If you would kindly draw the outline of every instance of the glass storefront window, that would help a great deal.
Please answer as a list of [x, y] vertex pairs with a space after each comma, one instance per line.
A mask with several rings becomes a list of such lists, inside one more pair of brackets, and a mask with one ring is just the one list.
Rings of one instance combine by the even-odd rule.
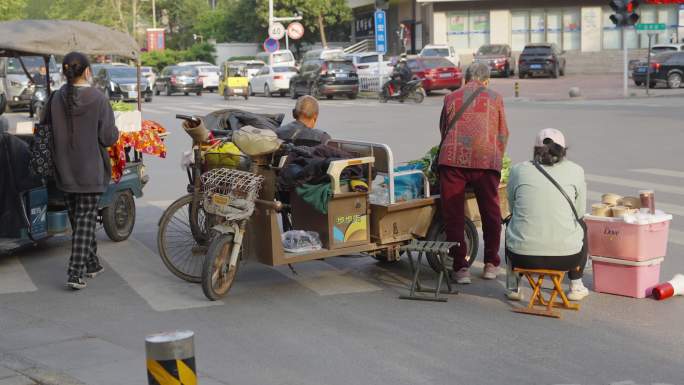
[[610, 18], [613, 12], [611, 8], [605, 7], [602, 12], [603, 14], [603, 49], [620, 49], [622, 44], [621, 43], [621, 30], [614, 25]]
[[666, 33], [662, 34], [658, 36], [658, 43], [664, 44], [669, 43], [677, 43], [677, 36], [679, 20], [678, 9], [673, 7], [664, 7], [658, 9], [658, 18], [659, 22], [666, 24], [667, 28]]
[[557, 46], [562, 47], [562, 12], [559, 10], [549, 10], [547, 13], [547, 42], [556, 44]]
[[511, 17], [512, 35], [511, 34], [512, 49], [515, 51], [522, 51], [524, 47], [529, 41], [529, 12], [525, 11], [515, 11], [511, 13]]
[[546, 42], [546, 27], [545, 14], [544, 10], [532, 10], [530, 14], [530, 42], [535, 43], [541, 43]]
[[466, 49], [476, 50], [481, 46], [489, 43], [490, 32], [489, 21], [489, 12], [485, 11], [469, 12], [465, 10], [460, 12], [447, 12], [447, 36], [448, 44], [454, 48], [463, 50]]
[[469, 16], [470, 20], [469, 39], [469, 48], [476, 50], [483, 45], [489, 43], [489, 12], [471, 12]]
[[[652, 6], [644, 6], [640, 7], [641, 10], [639, 23], [654, 23], [658, 22], [657, 17], [656, 9]], [[647, 34], [640, 34], [639, 39], [640, 37], [640, 48], [648, 48], [648, 38]]]
[[567, 9], [563, 11], [563, 39], [562, 50], [581, 50], [581, 14], [579, 9]]

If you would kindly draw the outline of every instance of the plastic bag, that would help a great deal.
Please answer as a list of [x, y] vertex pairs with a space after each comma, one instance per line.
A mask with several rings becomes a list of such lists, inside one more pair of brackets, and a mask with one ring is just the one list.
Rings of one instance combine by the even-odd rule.
[[291, 230], [281, 235], [284, 251], [292, 253], [296, 253], [315, 250], [319, 250], [323, 247], [319, 236], [316, 232], [299, 230]]
[[[406, 201], [418, 198], [423, 192], [423, 175], [418, 173], [399, 176], [394, 177], [395, 200], [399, 202]], [[415, 170], [422, 170], [422, 166], [419, 164], [408, 164], [410, 165], [399, 166], [394, 169], [395, 172], [399, 172]], [[385, 183], [388, 184], [389, 182], [387, 178], [385, 178]]]
[[371, 204], [381, 205], [385, 205], [389, 204], [389, 192], [387, 187], [385, 183], [374, 181], [372, 185], [371, 193], [369, 195], [369, 200]]

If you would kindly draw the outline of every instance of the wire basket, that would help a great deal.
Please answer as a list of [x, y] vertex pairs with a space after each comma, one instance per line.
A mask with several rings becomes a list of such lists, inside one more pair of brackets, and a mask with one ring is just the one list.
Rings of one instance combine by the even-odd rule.
[[225, 168], [219, 168], [207, 172], [201, 176], [202, 183], [204, 194], [204, 210], [211, 214], [223, 216], [228, 220], [239, 220], [249, 218], [254, 210], [254, 204], [262, 185], [264, 178], [253, 173]]

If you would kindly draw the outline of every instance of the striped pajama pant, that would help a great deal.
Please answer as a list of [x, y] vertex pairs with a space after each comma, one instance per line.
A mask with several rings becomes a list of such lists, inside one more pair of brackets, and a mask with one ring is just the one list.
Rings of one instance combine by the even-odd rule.
[[100, 264], [97, 255], [97, 246], [95, 234], [97, 225], [98, 205], [101, 193], [68, 193], [64, 192], [65, 200], [68, 211], [73, 233], [72, 238], [72, 250], [68, 265], [68, 273], [69, 277], [83, 277], [86, 268], [94, 268]]

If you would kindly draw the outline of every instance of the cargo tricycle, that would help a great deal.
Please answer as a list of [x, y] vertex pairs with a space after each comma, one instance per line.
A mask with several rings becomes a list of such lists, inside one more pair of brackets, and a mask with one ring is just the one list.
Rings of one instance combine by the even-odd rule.
[[[195, 229], [187, 232], [196, 242], [194, 250], [174, 260], [173, 265], [180, 269], [188, 264], [201, 265], [201, 270], [196, 268], [192, 281], [200, 282], [207, 298], [217, 300], [228, 293], [234, 281], [241, 259], [251, 258], [270, 266], [278, 266], [338, 256], [365, 254], [386, 262], [399, 261], [403, 247], [415, 239], [446, 240], [445, 231], [438, 210], [439, 196], [431, 195], [428, 180], [421, 170], [395, 172], [394, 157], [390, 147], [384, 144], [357, 141], [331, 140], [326, 145], [350, 154], [354, 158], [331, 161], [327, 170], [330, 183], [330, 193], [326, 213], [315, 210], [297, 194], [290, 193], [287, 205], [276, 187], [276, 179], [285, 160], [276, 158], [281, 149], [277, 141], [266, 151], [262, 144], [257, 152], [233, 136], [232, 141], [251, 162], [248, 171], [231, 168], [218, 168], [203, 173], [196, 189], [195, 210], [190, 205], [183, 213], [189, 223], [197, 223]], [[290, 221], [292, 228], [316, 233], [321, 241], [316, 250], [286, 251], [283, 245], [283, 225]], [[414, 199], [399, 202], [395, 197], [395, 178], [418, 173], [423, 181], [423, 195]], [[371, 179], [376, 176], [387, 177], [387, 203], [372, 203], [369, 198], [372, 187]], [[350, 167], [361, 168], [369, 190], [357, 191], [350, 188], [350, 183], [342, 177], [343, 171]], [[468, 248], [468, 259], [471, 265], [475, 258], [478, 240], [477, 228], [470, 218], [466, 218], [465, 236]], [[441, 270], [438, 257], [433, 256], [432, 267]], [[198, 217], [193, 220], [192, 211], [198, 212]]]
[[[33, 140], [32, 132], [20, 132], [9, 130], [2, 139], [24, 154], [22, 159], [12, 157], [15, 153], [4, 152], [1, 156], [0, 168], [5, 168], [8, 183], [30, 180], [30, 183], [17, 183], [23, 187], [16, 190], [9, 185], [3, 186], [3, 203], [8, 203], [8, 208], [3, 207], [4, 214], [12, 212], [16, 217], [12, 224], [4, 226], [0, 238], [0, 254], [9, 253], [45, 240], [54, 235], [67, 231], [68, 216], [62, 193], [55, 188], [54, 181], [31, 177], [26, 166], [25, 146], [17, 144], [18, 138], [30, 144]], [[90, 55], [110, 54], [134, 60], [138, 58], [139, 47], [129, 35], [90, 23], [70, 21], [25, 20], [0, 23], [0, 56], [21, 58], [22, 55], [42, 56], [47, 63], [51, 55], [62, 56], [71, 51], [77, 51]], [[134, 150], [126, 152], [127, 164], [118, 183], [111, 183], [100, 199], [98, 221], [104, 225], [105, 233], [114, 241], [122, 241], [128, 238], [133, 230], [136, 214], [134, 197], [141, 197], [149, 177], [145, 175], [142, 154]], [[140, 83], [140, 72], [138, 63], [138, 86]], [[46, 90], [50, 95], [50, 81]], [[141, 102], [138, 97], [138, 110]], [[48, 71], [52, 67], [45, 65]]]
[[246, 101], [251, 96], [249, 90], [249, 78], [247, 72], [248, 69], [246, 64], [227, 61], [221, 66], [220, 75], [220, 81], [218, 91], [227, 101], [232, 96], [243, 97]]

